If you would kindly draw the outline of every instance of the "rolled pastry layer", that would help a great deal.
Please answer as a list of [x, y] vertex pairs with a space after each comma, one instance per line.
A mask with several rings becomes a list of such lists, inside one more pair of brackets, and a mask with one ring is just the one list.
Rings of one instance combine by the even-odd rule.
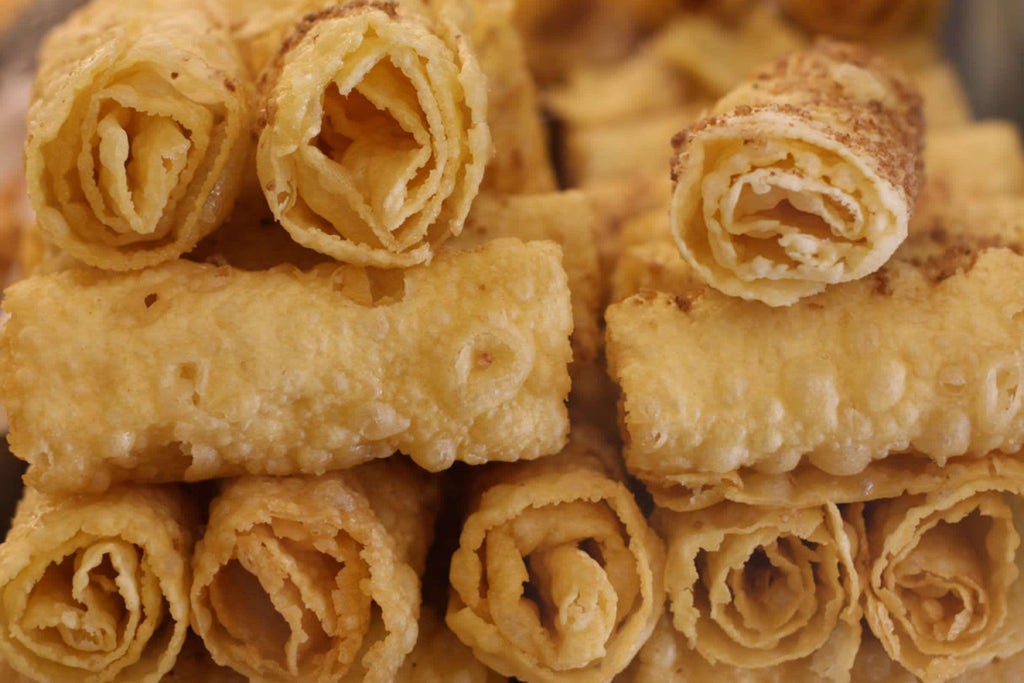
[[198, 519], [177, 489], [140, 487], [113, 489], [100, 496], [55, 497], [27, 488], [0, 554], [0, 655], [27, 679], [67, 683], [156, 682], [173, 667], [187, 635], [189, 620], [189, 560]]
[[663, 546], [640, 511], [629, 489], [608, 471], [605, 457], [574, 437], [567, 450], [560, 455], [511, 468], [499, 467], [479, 475], [487, 480], [476, 484], [484, 490], [463, 524], [459, 547], [452, 557], [450, 578], [452, 588], [446, 623], [480, 660], [499, 673], [530, 681], [609, 681], [626, 667], [649, 636], [663, 610]]
[[680, 294], [641, 292], [607, 309], [607, 351], [611, 376], [621, 385], [627, 466], [639, 477], [649, 482], [694, 474], [718, 478], [747, 468], [768, 474], [787, 473], [806, 463], [834, 476], [856, 474], [892, 453], [911, 451], [941, 465], [954, 456], [983, 456], [994, 450], [1016, 453], [1024, 442], [1022, 420], [1024, 361], [1020, 341], [1024, 298], [1011, 283], [1024, 275], [1024, 258], [1006, 247], [962, 252], [956, 249], [919, 264], [896, 260], [870, 278], [845, 284], [781, 310], [703, 290]]
[[269, 478], [263, 476], [230, 480], [211, 504], [209, 523], [193, 557], [192, 625], [216, 661], [258, 681], [391, 681], [416, 642], [420, 605], [420, 581], [439, 503], [437, 482], [405, 461], [385, 461], [315, 477]]
[[721, 675], [733, 668], [770, 670], [780, 667], [817, 672], [825, 680], [847, 681], [860, 643], [860, 581], [854, 565], [855, 547], [835, 504], [806, 508], [777, 508], [726, 504], [696, 513], [657, 512], [655, 524], [663, 533], [667, 544], [666, 585], [673, 626], [681, 637], [678, 667], [702, 658], [706, 664], [722, 668]]
[[671, 612], [663, 618], [623, 678], [630, 683], [694, 683], [716, 679], [751, 683], [848, 681], [861, 638], [859, 597], [861, 588], [853, 564], [853, 541], [833, 505], [785, 510], [725, 504], [697, 516], [659, 513], [659, 521], [669, 532], [669, 558], [666, 577]]
[[850, 507], [849, 518], [858, 531], [858, 564], [865, 587], [865, 615], [868, 624], [891, 658], [926, 682], [944, 681], [998, 657], [1007, 657], [1024, 649], [1024, 579], [1020, 575], [1022, 517], [1020, 500], [1024, 471], [1018, 459], [1005, 459], [997, 469], [983, 462], [931, 493], [907, 496]]
[[10, 416], [11, 451], [30, 463], [28, 481], [52, 489], [103, 489], [113, 480], [197, 480], [243, 473], [264, 474], [321, 473], [401, 451], [429, 470], [441, 470], [456, 462], [529, 459], [562, 449], [569, 426], [564, 401], [569, 391], [571, 313], [569, 291], [559, 248], [550, 242], [493, 241], [475, 250], [439, 256], [429, 267], [383, 272], [329, 264], [305, 273], [289, 268], [250, 272], [181, 261], [133, 274], [108, 274], [79, 270], [26, 280], [8, 290], [3, 304], [11, 315], [0, 342], [7, 356], [0, 370], [0, 397]]
[[492, 149], [487, 121], [487, 83], [469, 43], [444, 13], [416, 12], [414, 3], [381, 2], [342, 3], [307, 16], [291, 35], [262, 81], [264, 116], [257, 149], [257, 168], [265, 196], [274, 214], [297, 242], [344, 262], [385, 267], [403, 267], [431, 260], [435, 248], [452, 234], [458, 234], [480, 185]]
[[861, 278], [882, 266], [905, 238], [920, 183], [923, 124], [921, 100], [911, 83], [864, 49], [820, 40], [814, 47], [782, 59], [719, 100], [708, 116], [675, 137], [677, 154], [672, 171], [675, 184], [671, 206], [671, 227], [680, 251], [704, 280], [724, 293], [780, 306], [823, 290], [826, 285]]
[[50, 34], [41, 51], [39, 69], [27, 121], [26, 179], [40, 234], [78, 260], [105, 269], [126, 270], [153, 265], [183, 255], [228, 216], [240, 188], [243, 165], [249, 155], [254, 102], [253, 85], [221, 19], [206, 3], [94, 0]]

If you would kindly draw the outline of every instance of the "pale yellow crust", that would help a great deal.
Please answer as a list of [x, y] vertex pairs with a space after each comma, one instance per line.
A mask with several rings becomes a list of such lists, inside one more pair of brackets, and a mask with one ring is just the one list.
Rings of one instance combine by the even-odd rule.
[[450, 568], [451, 593], [446, 620], [450, 628], [485, 664], [505, 675], [536, 682], [610, 681], [626, 667], [649, 636], [664, 608], [662, 576], [664, 561], [662, 541], [653, 533], [628, 488], [617, 478], [614, 453], [577, 435], [564, 453], [520, 466], [499, 466], [479, 472], [478, 493], [472, 500]]
[[26, 180], [40, 235], [79, 261], [107, 269], [128, 270], [154, 265], [180, 256], [226, 219], [240, 188], [243, 166], [250, 156], [254, 87], [218, 12], [205, 2], [95, 0], [49, 34], [41, 49], [32, 102], [27, 117]]
[[173, 667], [187, 635], [190, 612], [187, 593], [191, 579], [189, 560], [199, 519], [185, 495], [178, 489], [140, 486], [116, 488], [98, 496], [50, 496], [29, 488], [20, 503], [10, 532], [0, 550], [0, 657], [29, 680], [75, 683], [156, 682]]
[[863, 48], [821, 40], [812, 47], [778, 61], [720, 99], [708, 116], [679, 134], [674, 141], [678, 154], [673, 164], [672, 233], [681, 252], [705, 281], [727, 294], [781, 306], [823, 290], [827, 285], [858, 279], [880, 268], [905, 238], [921, 179], [923, 122], [920, 97], [909, 80]]
[[228, 482], [211, 504], [209, 521], [193, 557], [194, 578], [191, 589], [192, 625], [215, 660], [253, 679], [271, 681], [391, 681], [416, 642], [420, 609], [420, 575], [423, 571], [439, 503], [438, 481], [407, 462], [390, 460], [314, 477], [245, 477]]
[[257, 273], [179, 261], [131, 275], [76, 271], [25, 280], [8, 290], [4, 304], [11, 316], [1, 342], [7, 360], [0, 369], [0, 396], [11, 417], [11, 451], [30, 462], [29, 481], [51, 489], [102, 489], [116, 480], [197, 480], [243, 473], [319, 473], [402, 452], [429, 470], [443, 470], [459, 459], [473, 464], [534, 458], [561, 450], [569, 428], [564, 401], [569, 391], [571, 305], [559, 247], [551, 243], [502, 239], [468, 252], [439, 256], [430, 266], [376, 275], [354, 267], [327, 265], [305, 274], [287, 267]]
[[267, 201], [275, 216], [298, 243], [343, 262], [380, 267], [405, 267], [430, 261], [438, 245], [459, 232], [483, 178], [492, 145], [487, 118], [487, 82], [470, 41], [447, 13], [418, 13], [413, 6], [394, 2], [359, 2], [328, 7], [306, 16], [290, 35], [273, 64], [261, 76], [262, 106], [256, 168]]
[[806, 462], [830, 474], [854, 474], [892, 453], [911, 450], [941, 465], [951, 457], [984, 455], [993, 450], [1018, 451], [1024, 441], [1021, 382], [1024, 366], [1020, 328], [1024, 299], [1012, 283], [1024, 274], [1024, 258], [1007, 248], [948, 253], [948, 262], [892, 262], [875, 276], [839, 286], [787, 308], [775, 309], [705, 289], [693, 294], [640, 293], [607, 310], [607, 350], [611, 374], [621, 386], [627, 465], [646, 479], [688, 473], [723, 475], [744, 468], [780, 475]]

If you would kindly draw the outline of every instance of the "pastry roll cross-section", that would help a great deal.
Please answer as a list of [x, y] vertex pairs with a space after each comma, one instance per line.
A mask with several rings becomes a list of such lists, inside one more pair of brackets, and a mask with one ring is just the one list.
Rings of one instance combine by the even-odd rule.
[[257, 152], [257, 168], [265, 196], [275, 215], [297, 242], [344, 262], [387, 267], [404, 267], [431, 260], [436, 247], [451, 235], [459, 233], [492, 152], [487, 117], [487, 82], [470, 44], [447, 13], [416, 12], [417, 3], [353, 2], [326, 8], [306, 16], [285, 43], [277, 60], [261, 79], [263, 114]]
[[230, 481], [212, 503], [210, 521], [193, 557], [194, 579], [191, 591], [193, 626], [216, 661], [258, 681], [391, 681], [416, 642], [420, 607], [420, 584], [439, 500], [437, 482], [408, 462], [389, 460], [315, 477], [244, 477]]
[[556, 244], [502, 239], [470, 251], [440, 256], [429, 266], [400, 271], [375, 271], [329, 263], [305, 273], [290, 267], [254, 272], [179, 261], [133, 274], [108, 274], [82, 270], [29, 279], [8, 290], [4, 304], [11, 316], [0, 342], [6, 353], [0, 392], [11, 419], [11, 451], [30, 463], [29, 481], [51, 489], [102, 489], [115, 480], [198, 480], [244, 473], [263, 474], [322, 473], [401, 451], [429, 470], [441, 470], [456, 462], [528, 459], [560, 451], [566, 440], [572, 321], [569, 288]]
[[865, 589], [865, 618], [889, 656], [924, 682], [944, 681], [1024, 650], [1024, 579], [1021, 575], [1021, 534], [1024, 529], [1021, 494], [1024, 471], [1018, 458], [996, 454], [958, 470], [956, 476], [930, 492], [855, 505], [846, 511], [858, 534], [858, 562]]
[[136, 682], [155, 683], [172, 668], [189, 632], [189, 559], [199, 519], [181, 491], [173, 488], [141, 487], [113, 489], [99, 496], [51, 496], [29, 488], [20, 503], [9, 535], [0, 548], [0, 655], [13, 668], [30, 680], [76, 683]]
[[677, 156], [673, 163], [672, 232], [683, 255], [706, 282], [728, 294], [780, 306], [823, 290], [826, 285], [861, 278], [882, 266], [905, 238], [921, 180], [923, 125], [921, 100], [912, 83], [863, 48], [822, 40], [763, 69], [754, 79], [739, 86], [719, 100], [708, 116], [676, 136]]
[[450, 566], [451, 593], [446, 623], [480, 660], [500, 673], [533, 682], [569, 682], [610, 681], [626, 667], [650, 635], [664, 608], [664, 551], [662, 543], [649, 526], [627, 486], [616, 478], [614, 456], [601, 444], [576, 433], [564, 453], [527, 464], [495, 466], [479, 475], [473, 486], [477, 492]]
[[250, 154], [254, 103], [253, 85], [218, 13], [207, 3], [95, 0], [52, 32], [44, 44], [27, 122], [26, 167], [27, 186], [42, 237], [84, 263], [108, 269], [123, 270], [146, 267], [181, 256], [225, 220], [241, 188], [243, 166]]
[[861, 640], [861, 582], [855, 566], [855, 547], [852, 529], [844, 523], [838, 508], [832, 504], [803, 508], [776, 508], [726, 503], [694, 513], [655, 512], [655, 526], [662, 531], [667, 543], [666, 585], [671, 619], [666, 619], [638, 657], [635, 681], [727, 680], [760, 681], [848, 681]]

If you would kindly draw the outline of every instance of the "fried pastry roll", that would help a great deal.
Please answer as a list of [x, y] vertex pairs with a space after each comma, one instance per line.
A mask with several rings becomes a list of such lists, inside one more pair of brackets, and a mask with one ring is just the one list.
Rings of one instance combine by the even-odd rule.
[[675, 183], [671, 206], [671, 228], [681, 252], [705, 281], [724, 293], [780, 306], [823, 290], [829, 284], [858, 279], [880, 268], [905, 238], [920, 183], [923, 124], [921, 99], [910, 81], [863, 48], [823, 40], [772, 65], [722, 98], [706, 117], [677, 135], [672, 174]]
[[192, 625], [215, 660], [253, 679], [268, 681], [391, 681], [417, 641], [421, 580], [439, 501], [436, 480], [407, 462], [389, 459], [315, 477], [245, 477], [229, 481], [211, 503], [209, 523], [194, 552], [191, 595]]
[[858, 531], [858, 565], [865, 586], [865, 620], [890, 657], [925, 682], [945, 681], [973, 668], [1024, 650], [1024, 579], [1021, 575], [1022, 487], [1024, 468], [1017, 459], [1008, 459], [998, 469], [984, 465], [964, 471], [961, 478], [931, 492], [856, 505], [849, 510], [849, 518]]
[[189, 622], [189, 559], [199, 518], [179, 489], [142, 487], [112, 489], [99, 496], [50, 496], [29, 487], [19, 505], [9, 534], [0, 548], [0, 655], [14, 669], [30, 680], [83, 683], [132, 681], [157, 682], [172, 668], [185, 641]]
[[562, 449], [569, 426], [564, 401], [569, 391], [571, 305], [559, 247], [551, 243], [502, 239], [470, 251], [441, 255], [429, 267], [379, 272], [330, 263], [306, 273], [287, 267], [257, 273], [179, 261], [130, 275], [80, 270], [25, 280], [8, 290], [4, 304], [11, 317], [3, 331], [0, 394], [11, 419], [11, 451], [30, 463], [28, 480], [50, 489], [102, 489], [115, 480], [196, 480], [240, 474], [317, 474], [401, 451], [429, 470], [445, 469], [457, 460], [473, 463], [534, 458]]
[[220, 15], [206, 2], [140, 0], [132, 3], [94, 0], [49, 34], [41, 51], [33, 99], [27, 117], [26, 174], [28, 191], [42, 236], [80, 261], [106, 269], [125, 270], [149, 266], [181, 256], [227, 217], [239, 191], [243, 167], [250, 152], [254, 104], [253, 85]]
[[940, 257], [918, 263], [896, 260], [871, 277], [839, 286], [787, 308], [776, 309], [724, 295], [709, 288], [681, 294], [642, 292], [610, 307], [606, 313], [608, 358], [611, 375], [621, 385], [627, 467], [641, 479], [656, 483], [695, 476], [715, 480], [748, 470], [783, 475], [806, 463], [832, 475], [854, 474], [895, 452], [911, 451], [941, 465], [954, 456], [982, 456], [994, 450], [1016, 453], [1023, 443], [1024, 363], [1020, 340], [1024, 299], [1010, 283], [1024, 276], [1024, 257], [1005, 247], [964, 251], [954, 247]]
[[528, 681], [609, 681], [626, 667], [649, 636], [664, 608], [664, 551], [661, 541], [652, 531], [628, 488], [619, 479], [613, 453], [602, 443], [575, 431], [569, 446], [561, 455], [511, 467], [494, 467], [476, 475], [477, 496], [470, 506], [450, 568], [451, 593], [446, 623], [480, 660], [499, 673]]
[[769, 681], [848, 681], [861, 638], [861, 586], [855, 566], [852, 532], [843, 522], [837, 507], [831, 504], [806, 508], [774, 508], [727, 503], [696, 513], [655, 512], [655, 526], [662, 531], [667, 543], [666, 585], [671, 614], [638, 657], [635, 681], [687, 681], [720, 680]]
[[381, 267], [404, 267], [430, 261], [437, 246], [461, 229], [492, 152], [487, 116], [487, 82], [470, 43], [446, 12], [417, 11], [418, 4], [381, 1], [338, 4], [305, 16], [261, 80], [263, 115], [257, 148], [257, 171], [268, 203], [278, 219], [298, 243], [344, 262]]

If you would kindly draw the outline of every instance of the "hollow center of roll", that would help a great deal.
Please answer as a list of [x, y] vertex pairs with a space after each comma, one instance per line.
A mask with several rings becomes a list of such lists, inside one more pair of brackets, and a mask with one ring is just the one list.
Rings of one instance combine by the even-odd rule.
[[98, 169], [95, 181], [114, 219], [109, 222], [111, 228], [118, 232], [132, 232], [143, 235], [155, 232], [188, 163], [192, 145], [189, 132], [170, 117], [147, 114], [112, 102], [97, 122], [94, 168]]
[[818, 187], [802, 187], [809, 184], [800, 174], [761, 169], [757, 169], [737, 180], [731, 190], [730, 205], [731, 213], [724, 216], [726, 230], [735, 236], [737, 247], [746, 261], [761, 257], [797, 265], [806, 263], [829, 267], [838, 261], [841, 253], [829, 247], [833, 239], [854, 239], [859, 227], [858, 216], [851, 207], [851, 199], [836, 189], [812, 183]]
[[330, 84], [323, 96], [323, 115], [316, 147], [336, 165], [345, 182], [350, 183], [365, 204], [376, 224], [394, 233], [413, 214], [421, 210], [429, 194], [422, 190], [430, 175], [432, 155], [431, 136], [416, 90], [405, 74], [387, 59], [380, 59], [354, 84], [336, 80]]
[[708, 169], [701, 181], [702, 211], [714, 257], [722, 265], [733, 269], [743, 278], [790, 277], [797, 273], [835, 280], [846, 268], [855, 267], [868, 251], [882, 226], [877, 199], [863, 186], [866, 181], [851, 164], [827, 151], [797, 140], [756, 139], [708, 146]]
[[332, 675], [347, 671], [358, 655], [371, 618], [371, 600], [360, 587], [369, 574], [365, 564], [359, 557], [357, 544], [347, 537], [311, 540], [298, 523], [275, 519], [273, 526], [259, 525], [238, 537], [235, 557], [224, 565], [210, 584], [209, 593], [212, 608], [232, 656], [243, 658], [250, 669], [264, 672], [268, 677]]
[[532, 588], [541, 609], [542, 619], [551, 631], [557, 634], [559, 664], [569, 668], [582, 667], [604, 656], [605, 646], [616, 624], [617, 595], [598, 559], [591, 556], [584, 547], [573, 544], [563, 544], [532, 554], [529, 563]]
[[[118, 541], [96, 542], [81, 551], [47, 567], [42, 577], [32, 588], [22, 626], [32, 636], [31, 648], [47, 658], [89, 668], [107, 667], [127, 654], [137, 636], [143, 642], [148, 634], [141, 627], [145, 615], [158, 621], [162, 614], [144, 615], [141, 600], [145, 587], [140, 585], [141, 579], [137, 553], [132, 545]], [[144, 647], [144, 642], [136, 643], [137, 648]]]
[[807, 560], [805, 548], [797, 538], [785, 537], [772, 545], [758, 547], [741, 566], [733, 567], [726, 579], [734, 599], [735, 616], [744, 629], [752, 633], [766, 635], [773, 639], [801, 628], [809, 618], [807, 602], [815, 593], [815, 579], [813, 567]]
[[1000, 619], [993, 609], [1000, 596], [991, 594], [996, 587], [989, 585], [994, 573], [985, 560], [988, 551], [976, 545], [1005, 535], [995, 528], [996, 522], [976, 511], [956, 524], [940, 521], [920, 537], [913, 551], [895, 567], [894, 577], [896, 593], [914, 631], [924, 643], [932, 642], [938, 646], [935, 654], [944, 652], [943, 644], [972, 640], [997, 627]]

